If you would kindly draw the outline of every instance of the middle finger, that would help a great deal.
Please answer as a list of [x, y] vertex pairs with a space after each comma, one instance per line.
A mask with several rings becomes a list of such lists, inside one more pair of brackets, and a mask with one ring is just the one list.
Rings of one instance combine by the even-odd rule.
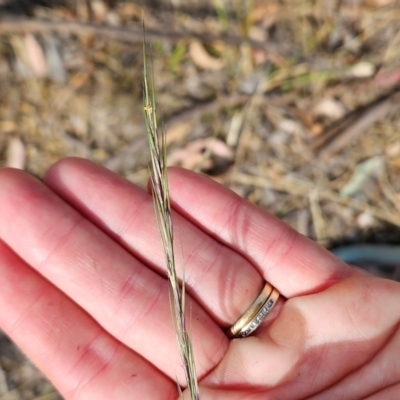
[[[165, 275], [166, 268], [154, 215], [154, 208], [151, 196], [145, 191], [137, 187], [126, 180], [89, 161], [80, 159], [66, 159], [53, 166], [47, 175], [45, 181], [48, 185], [88, 218], [121, 243], [131, 252], [159, 273]], [[236, 252], [212, 238], [179, 214], [173, 214], [175, 234], [175, 250], [178, 273], [182, 279], [184, 270], [187, 292], [221, 325], [226, 327], [232, 324], [244, 313], [263, 287], [263, 280], [260, 274], [252, 264]]]

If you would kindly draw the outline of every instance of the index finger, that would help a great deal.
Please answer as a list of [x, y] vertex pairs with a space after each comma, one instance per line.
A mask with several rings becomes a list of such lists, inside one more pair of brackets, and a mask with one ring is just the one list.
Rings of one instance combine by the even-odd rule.
[[287, 298], [320, 291], [326, 288], [353, 273], [352, 269], [328, 251], [306, 237], [300, 234], [274, 216], [257, 206], [243, 199], [227, 188], [204, 176], [185, 170], [177, 168], [170, 168], [169, 175], [171, 202], [173, 208], [204, 231], [242, 255], [258, 268], [264, 279], [271, 283]]

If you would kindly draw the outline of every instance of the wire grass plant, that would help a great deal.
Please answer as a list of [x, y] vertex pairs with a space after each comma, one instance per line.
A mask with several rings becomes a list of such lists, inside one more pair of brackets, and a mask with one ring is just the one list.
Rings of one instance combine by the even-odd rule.
[[[185, 291], [184, 276], [181, 283], [178, 278], [176, 267], [173, 241], [174, 235], [171, 211], [167, 171], [165, 136], [165, 132], [162, 128], [161, 136], [158, 129], [155, 96], [153, 67], [151, 70], [151, 81], [149, 85], [146, 58], [146, 44], [144, 35], [143, 47], [144, 77], [143, 100], [144, 115], [150, 151], [150, 165], [151, 187], [157, 220], [167, 267], [167, 272], [170, 283], [171, 291], [171, 309], [184, 370], [190, 395], [192, 400], [199, 400], [199, 392], [192, 346], [190, 336], [187, 329], [187, 322], [185, 316]], [[182, 392], [179, 385], [177, 386], [182, 398]]]

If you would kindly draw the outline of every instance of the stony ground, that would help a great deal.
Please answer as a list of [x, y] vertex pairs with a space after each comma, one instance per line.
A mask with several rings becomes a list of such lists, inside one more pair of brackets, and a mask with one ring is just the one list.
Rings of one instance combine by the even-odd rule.
[[[148, 179], [148, 154], [142, 114], [142, 15], [145, 21], [148, 42], [152, 42], [153, 65], [158, 106], [166, 128], [169, 164], [204, 172], [275, 214], [301, 232], [328, 247], [354, 242], [398, 242], [400, 237], [400, 95], [400, 7], [396, 0], [316, 0], [308, 3], [300, 0], [230, 2], [222, 0], [108, 1], [99, 0], [39, 1], [0, 0], [0, 164], [23, 168], [40, 178], [51, 164], [66, 156], [81, 156], [102, 164], [142, 186]], [[0, 339], [0, 400], [23, 399], [59, 399], [59, 395], [3, 335]]]

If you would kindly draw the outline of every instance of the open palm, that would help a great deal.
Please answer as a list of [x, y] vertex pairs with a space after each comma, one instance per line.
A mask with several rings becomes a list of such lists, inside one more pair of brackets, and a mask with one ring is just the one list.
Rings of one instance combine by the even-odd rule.
[[[202, 400], [269, 399], [400, 399], [400, 330], [400, 287], [398, 283], [369, 277], [348, 267], [325, 250], [265, 212], [209, 179], [184, 170], [171, 169], [170, 178], [178, 269], [184, 269], [188, 300], [187, 309]], [[178, 397], [176, 380], [184, 386], [184, 376], [170, 312], [169, 289], [151, 196], [145, 191], [112, 173], [85, 160], [67, 159], [58, 163], [50, 169], [43, 183], [20, 171], [7, 169], [0, 170], [0, 326], [32, 359], [54, 383], [66, 399], [149, 399], [172, 400]], [[243, 314], [262, 289], [265, 279], [277, 288], [283, 296], [273, 311], [254, 334], [247, 338], [230, 340], [224, 331]]]

